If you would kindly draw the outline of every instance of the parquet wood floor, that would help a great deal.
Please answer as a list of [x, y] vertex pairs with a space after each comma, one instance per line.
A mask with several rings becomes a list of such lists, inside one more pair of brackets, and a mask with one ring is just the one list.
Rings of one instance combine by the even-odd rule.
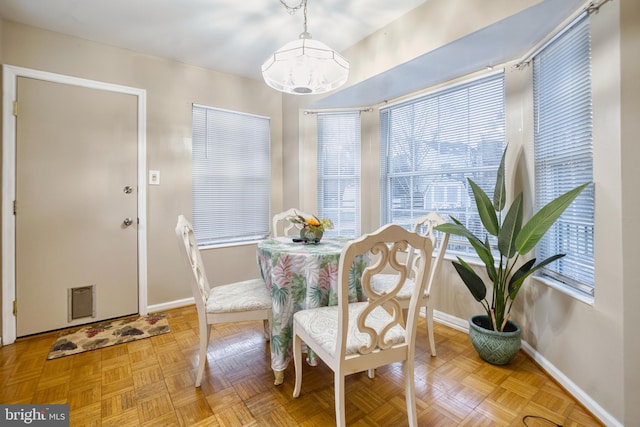
[[[65, 403], [70, 405], [71, 426], [334, 426], [333, 373], [325, 366], [305, 367], [301, 395], [297, 400], [292, 398], [294, 372], [292, 363], [286, 372], [285, 383], [277, 387], [273, 385], [273, 374], [270, 368], [269, 344], [264, 340], [261, 321], [213, 326], [208, 354], [208, 362], [201, 389], [194, 388], [198, 343], [195, 305], [166, 311], [172, 333], [48, 361], [46, 357], [59, 332], [53, 332], [20, 339], [14, 344], [0, 348], [0, 403]], [[479, 359], [466, 334], [439, 324], [434, 325], [438, 357], [430, 357], [423, 318], [419, 329], [415, 379], [419, 426], [524, 426], [523, 417], [528, 414], [542, 416], [564, 426], [601, 426], [593, 417], [522, 352], [506, 367], [491, 366]], [[348, 426], [407, 426], [401, 363], [378, 369], [374, 379], [369, 379], [365, 373], [348, 376], [346, 383], [346, 405]], [[528, 426], [548, 426], [552, 424], [529, 418]]]

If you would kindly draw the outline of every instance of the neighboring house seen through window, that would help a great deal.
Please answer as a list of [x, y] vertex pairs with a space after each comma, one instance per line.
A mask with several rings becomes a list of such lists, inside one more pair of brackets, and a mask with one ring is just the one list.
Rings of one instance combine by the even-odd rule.
[[[471, 178], [492, 197], [496, 174], [505, 145], [505, 106], [504, 77], [501, 72], [484, 78], [449, 87], [430, 94], [382, 109], [380, 118], [382, 215], [381, 223], [397, 223], [410, 230], [416, 218], [433, 211], [437, 212], [447, 220], [452, 215], [478, 236], [484, 236], [471, 189], [466, 178]], [[472, 255], [476, 253], [464, 237], [450, 236], [449, 251]]]

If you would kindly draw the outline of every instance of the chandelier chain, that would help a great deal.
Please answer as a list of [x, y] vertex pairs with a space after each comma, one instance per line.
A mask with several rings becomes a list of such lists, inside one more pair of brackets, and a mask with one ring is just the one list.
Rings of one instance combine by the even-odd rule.
[[295, 6], [291, 6], [284, 0], [280, 0], [280, 3], [285, 7], [287, 11], [290, 15], [294, 15], [297, 10], [302, 9], [303, 9], [304, 23], [304, 33], [307, 33], [307, 0], [301, 0], [299, 4]]

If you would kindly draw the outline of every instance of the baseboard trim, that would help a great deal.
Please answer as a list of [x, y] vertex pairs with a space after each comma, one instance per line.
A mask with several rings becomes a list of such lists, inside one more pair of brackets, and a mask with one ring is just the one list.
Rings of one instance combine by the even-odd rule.
[[[532, 359], [549, 375], [563, 387], [579, 402], [593, 414], [597, 418], [607, 426], [618, 427], [623, 427], [623, 424], [618, 421], [583, 390], [573, 382], [561, 371], [526, 342], [522, 340], [522, 350]], [[466, 333], [469, 332], [468, 321], [445, 313], [434, 310], [434, 321]]]
[[434, 321], [445, 325], [462, 332], [468, 333], [469, 330], [468, 321], [448, 314], [434, 309]]
[[168, 302], [160, 304], [151, 305], [147, 307], [147, 312], [155, 312], [178, 308], [186, 306], [195, 304], [195, 301], [193, 297], [182, 299]]
[[620, 427], [624, 426], [602, 407], [592, 398], [566, 376], [563, 372], [558, 369], [526, 342], [522, 340], [522, 349], [546, 372], [553, 378], [596, 417], [607, 426]]

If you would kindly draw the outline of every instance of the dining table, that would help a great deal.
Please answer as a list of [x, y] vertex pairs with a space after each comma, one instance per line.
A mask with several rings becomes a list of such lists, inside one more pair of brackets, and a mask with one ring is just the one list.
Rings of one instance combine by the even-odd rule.
[[[340, 256], [343, 248], [354, 237], [332, 236], [325, 236], [316, 244], [304, 244], [289, 236], [270, 238], [257, 243], [257, 261], [261, 275], [271, 293], [272, 300], [271, 339], [271, 364], [275, 378], [274, 385], [282, 384], [285, 370], [292, 359], [293, 349], [293, 316], [295, 312], [306, 309], [338, 304], [338, 268]], [[361, 277], [368, 261], [366, 256], [359, 256], [350, 267], [350, 275], [348, 297], [350, 302], [364, 301], [365, 297], [361, 285]], [[307, 363], [312, 366], [316, 366], [319, 360], [312, 351], [307, 351]]]

